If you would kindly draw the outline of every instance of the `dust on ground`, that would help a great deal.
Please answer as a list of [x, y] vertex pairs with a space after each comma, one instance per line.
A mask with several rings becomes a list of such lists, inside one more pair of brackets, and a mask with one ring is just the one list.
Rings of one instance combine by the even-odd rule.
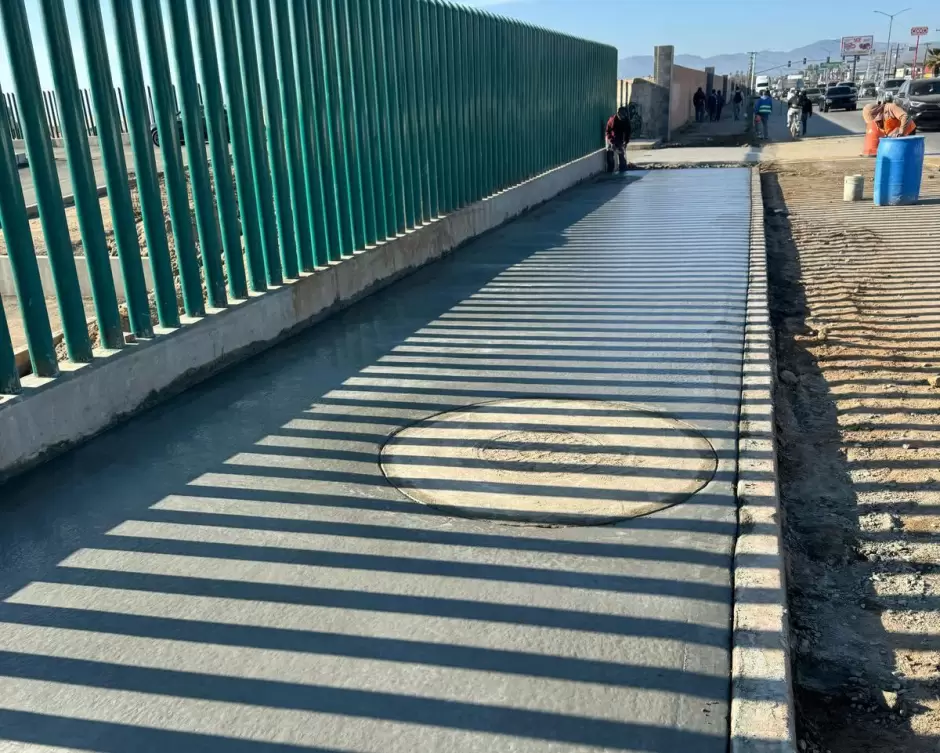
[[[929, 201], [916, 207], [878, 208], [871, 206], [872, 160], [763, 165], [762, 172], [771, 292], [771, 314], [776, 333], [778, 457], [787, 551], [794, 675], [800, 751], [842, 753], [917, 753], [940, 750], [940, 497], [940, 272], [940, 176], [934, 167], [924, 171], [924, 191]], [[867, 203], [842, 203], [843, 177], [848, 174], [865, 175]]]
[[[159, 173], [157, 177], [158, 190], [162, 205], [163, 222], [176, 294], [178, 311], [183, 309], [182, 289], [164, 173]], [[128, 186], [132, 211], [141, 255], [146, 259], [149, 255], [138, 186], [135, 176], [130, 173]], [[183, 167], [183, 177], [187, 192], [191, 228], [202, 285], [205, 286], [200, 240], [196, 224], [192, 184], [188, 167]], [[114, 233], [110, 198], [105, 194], [99, 200], [108, 255], [114, 257], [118, 256], [117, 242]], [[75, 255], [84, 255], [80, 226], [76, 206], [71, 206], [64, 209], [72, 250]], [[67, 360], [67, 349], [57, 332], [59, 325], [55, 298], [46, 300], [52, 326], [57, 335], [56, 353], [59, 361]], [[40, 217], [28, 220], [36, 255], [47, 255], [45, 238]], [[86, 300], [87, 324], [92, 347], [101, 347], [98, 325], [90, 313], [93, 308], [90, 301]], [[13, 309], [7, 316], [15, 340], [21, 348], [25, 341], [18, 310]], [[122, 302], [117, 306], [122, 328], [127, 333], [130, 329], [127, 304]], [[156, 294], [151, 290], [148, 295], [151, 322], [157, 322]], [[7, 255], [6, 237], [0, 232], [0, 255]], [[238, 206], [232, 166], [232, 185], [236, 198], [236, 222], [240, 223], [240, 210]], [[210, 186], [214, 195], [215, 177], [210, 164], [208, 171]], [[217, 204], [213, 200], [212, 204], [218, 233], [220, 234]], [[223, 258], [223, 275], [227, 281], [228, 272]], [[47, 295], [54, 291], [46, 291]]]

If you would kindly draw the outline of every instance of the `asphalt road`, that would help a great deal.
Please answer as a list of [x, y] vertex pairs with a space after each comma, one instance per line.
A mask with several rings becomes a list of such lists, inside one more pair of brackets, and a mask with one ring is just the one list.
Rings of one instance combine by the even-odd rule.
[[[73, 194], [72, 181], [66, 151], [63, 147], [54, 147], [55, 164], [63, 196]], [[31, 170], [27, 167], [19, 169], [19, 175], [22, 186], [26, 205], [35, 204], [37, 200]], [[105, 173], [100, 151], [96, 142], [89, 145], [96, 186], [101, 186], [105, 184]], [[126, 167], [129, 173], [134, 173], [134, 157], [131, 145], [124, 145]], [[162, 173], [163, 169], [162, 156], [159, 148], [155, 148], [154, 153], [158, 172]], [[184, 166], [188, 161], [188, 157], [185, 149], [182, 149]]]
[[[815, 109], [808, 125], [808, 138], [858, 135], [864, 135], [865, 127], [860, 108], [872, 100], [864, 100], [859, 103], [859, 109], [855, 111], [832, 111], [826, 114]], [[775, 117], [771, 124], [771, 138], [775, 141], [784, 141], [790, 139], [786, 124], [785, 104], [778, 102], [778, 110], [775, 110]], [[940, 154], [940, 131], [920, 133], [925, 137], [927, 153]]]

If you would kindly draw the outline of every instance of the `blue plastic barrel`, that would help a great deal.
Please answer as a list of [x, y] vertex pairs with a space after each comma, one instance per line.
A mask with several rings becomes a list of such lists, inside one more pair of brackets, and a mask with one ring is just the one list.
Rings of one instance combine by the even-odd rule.
[[921, 135], [896, 138], [882, 138], [879, 143], [876, 159], [874, 182], [874, 204], [878, 206], [888, 206], [914, 204], [918, 201], [920, 192], [925, 150], [925, 140]]

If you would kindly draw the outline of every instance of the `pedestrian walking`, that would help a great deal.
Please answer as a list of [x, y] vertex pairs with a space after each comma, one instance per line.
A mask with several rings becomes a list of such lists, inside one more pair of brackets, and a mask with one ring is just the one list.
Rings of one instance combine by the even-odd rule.
[[716, 93], [714, 89], [707, 95], [706, 106], [709, 120], [714, 122], [717, 104]]
[[703, 122], [704, 120], [706, 101], [706, 96], [701, 86], [697, 90], [693, 96], [693, 104], [695, 111], [695, 118], [696, 122]]
[[735, 121], [740, 120], [743, 107], [743, 95], [740, 89], [736, 89], [732, 97], [733, 115]]
[[761, 90], [759, 99], [755, 103], [754, 112], [756, 121], [760, 127], [763, 140], [769, 140], [769, 119], [773, 111], [773, 100], [770, 96], [767, 90]]
[[805, 91], [800, 91], [800, 97], [801, 115], [802, 133], [803, 137], [807, 135], [807, 127], [809, 118], [812, 116], [813, 104], [811, 99], [806, 95]]
[[716, 95], [716, 120], [720, 120], [722, 115], [722, 111], [725, 103], [725, 96], [723, 90], [717, 90]]

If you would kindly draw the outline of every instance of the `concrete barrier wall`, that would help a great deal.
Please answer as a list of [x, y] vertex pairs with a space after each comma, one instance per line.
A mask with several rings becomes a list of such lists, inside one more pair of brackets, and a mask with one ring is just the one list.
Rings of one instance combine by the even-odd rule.
[[135, 412], [185, 388], [232, 363], [264, 349], [399, 278], [603, 170], [603, 151], [597, 151], [369, 250], [240, 303], [119, 351], [108, 351], [88, 365], [62, 364], [66, 371], [56, 379], [23, 378], [24, 393], [0, 399], [0, 480], [97, 434]]
[[698, 87], [706, 90], [707, 78], [705, 71], [698, 70], [677, 65], [673, 66], [673, 77], [670, 95], [670, 119], [671, 129], [675, 132], [693, 120], [695, 113], [692, 98]]
[[[673, 132], [677, 131], [694, 120], [695, 113], [692, 98], [699, 86], [707, 93], [708, 87], [709, 74], [704, 71], [674, 65], [673, 70], [672, 88], [670, 94], [670, 125]], [[711, 81], [711, 88], [725, 92], [726, 101], [729, 89], [729, 77], [725, 75], [713, 75]]]
[[[7, 296], [15, 296], [16, 290], [9, 257], [4, 255], [0, 255], [0, 295]], [[44, 292], [49, 297], [54, 295], [55, 288], [49, 256], [37, 256], [36, 258]], [[83, 297], [88, 298], [92, 297], [91, 282], [86, 257], [78, 254], [75, 258], [79, 283]], [[119, 302], [126, 301], [126, 296], [120, 262], [117, 257], [112, 257], [110, 260], [117, 298]], [[145, 263], [143, 267], [144, 276], [148, 289], [152, 289], [152, 276], [149, 264]]]
[[618, 106], [635, 105], [638, 118], [634, 123], [632, 137], [637, 138], [661, 138], [665, 136], [666, 125], [663, 121], [664, 104], [669, 96], [668, 90], [644, 78], [620, 79], [617, 86]]

